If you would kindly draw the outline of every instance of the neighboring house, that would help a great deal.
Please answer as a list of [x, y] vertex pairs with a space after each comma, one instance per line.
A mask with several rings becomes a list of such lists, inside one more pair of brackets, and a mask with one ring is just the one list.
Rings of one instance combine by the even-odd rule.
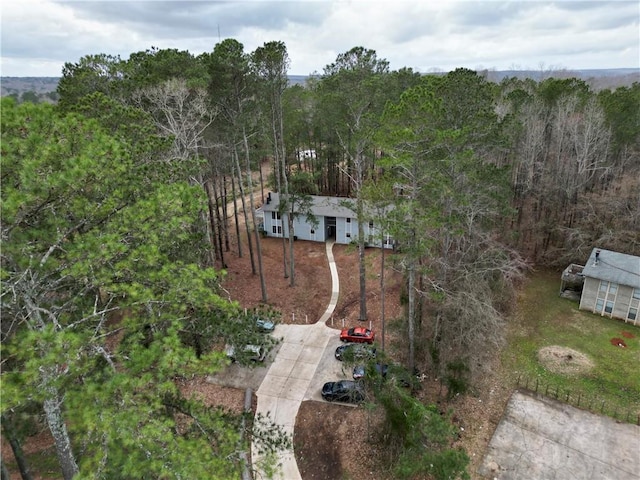
[[307, 160], [311, 159], [315, 159], [317, 158], [315, 150], [311, 149], [312, 150], [299, 150], [297, 153], [297, 157], [299, 162], [304, 162]]
[[[339, 244], [348, 244], [357, 241], [358, 227], [355, 210], [355, 199], [323, 196], [309, 196], [311, 200], [309, 207], [311, 217], [304, 212], [300, 212], [301, 206], [296, 202], [293, 222], [294, 238], [304, 240], [323, 242], [332, 239]], [[264, 205], [257, 211], [257, 215], [262, 217], [264, 233], [270, 237], [289, 237], [287, 212], [279, 212], [280, 198], [279, 194], [270, 192]], [[363, 226], [367, 245], [380, 247], [383, 243], [385, 248], [393, 248], [394, 243], [392, 238], [386, 234], [382, 240], [380, 231], [373, 221], [367, 221]]]
[[601, 315], [622, 319], [635, 325], [640, 323], [638, 313], [640, 309], [640, 257], [596, 248], [592, 252], [587, 263], [582, 270], [584, 280], [579, 309], [588, 310]]

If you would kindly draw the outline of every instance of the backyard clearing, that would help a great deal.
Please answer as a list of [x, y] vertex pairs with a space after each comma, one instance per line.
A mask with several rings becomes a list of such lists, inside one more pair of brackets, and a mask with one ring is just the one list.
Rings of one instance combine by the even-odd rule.
[[594, 365], [587, 355], [570, 348], [555, 345], [542, 348], [538, 351], [538, 359], [543, 366], [549, 370], [555, 373], [568, 375], [572, 375], [585, 373], [592, 369]]
[[616, 422], [611, 418], [590, 413], [550, 398], [527, 391], [518, 390], [512, 395], [505, 412], [492, 438], [479, 473], [486, 478], [502, 480], [557, 479], [610, 480], [640, 480], [640, 426]]

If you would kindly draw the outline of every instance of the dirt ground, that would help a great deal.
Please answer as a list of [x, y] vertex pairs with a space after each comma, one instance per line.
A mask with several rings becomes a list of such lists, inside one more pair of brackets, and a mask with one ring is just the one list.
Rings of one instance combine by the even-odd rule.
[[[382, 447], [376, 443], [374, 435], [380, 412], [312, 401], [302, 402], [296, 423], [294, 441], [295, 452], [303, 479], [383, 479], [391, 477], [381, 469], [380, 460], [384, 458]], [[268, 303], [282, 312], [282, 323], [314, 323], [326, 309], [331, 293], [331, 279], [323, 243], [295, 241], [295, 286], [289, 286], [290, 279], [284, 277], [282, 240], [266, 238], [261, 241], [268, 298]], [[481, 463], [483, 454], [504, 410], [510, 391], [491, 378], [474, 394], [458, 397], [445, 405], [445, 393], [437, 378], [425, 378], [420, 395], [427, 401], [439, 403], [443, 410], [453, 408], [455, 422], [460, 430], [458, 444], [466, 449], [471, 459], [469, 471], [472, 479], [481, 478], [475, 473]], [[335, 245], [333, 251], [339, 273], [340, 297], [333, 318], [328, 323], [335, 328], [359, 323], [359, 288], [357, 251], [351, 246]], [[237, 257], [237, 242], [232, 238], [229, 252], [224, 252], [227, 274], [223, 285], [229, 297], [248, 309], [262, 303], [259, 276], [252, 273], [248, 249], [244, 246], [242, 259]], [[381, 328], [380, 249], [368, 249], [366, 253], [367, 263], [367, 322], [376, 332], [379, 340]], [[244, 391], [210, 384], [202, 379], [195, 379], [188, 384], [181, 385], [182, 392], [196, 394], [209, 404], [223, 405], [236, 410], [242, 409]], [[389, 323], [403, 314], [400, 302], [401, 276], [392, 268], [393, 258], [387, 254], [385, 277], [385, 317]], [[24, 448], [29, 452], [52, 452], [53, 446], [50, 436], [44, 433], [28, 440]], [[3, 446], [3, 456], [10, 468], [15, 466], [6, 442]], [[387, 329], [386, 342], [391, 347], [397, 330]], [[35, 479], [60, 478], [52, 474], [34, 475]], [[11, 480], [20, 479], [18, 472], [12, 472]]]
[[[376, 442], [375, 432], [380, 413], [346, 406], [305, 400], [301, 405], [295, 426], [294, 447], [302, 479], [335, 479], [348, 478], [354, 480], [393, 478], [381, 469], [380, 461], [384, 458], [383, 447]], [[286, 323], [312, 323], [322, 315], [330, 298], [331, 280], [325, 253], [325, 244], [296, 240], [294, 248], [296, 259], [296, 286], [291, 288], [283, 273], [282, 240], [267, 238], [262, 241], [269, 302], [283, 313], [282, 321]], [[480, 478], [476, 473], [488, 443], [499, 421], [511, 391], [496, 380], [500, 362], [496, 357], [493, 377], [487, 377], [474, 393], [458, 397], [446, 403], [446, 392], [437, 378], [425, 378], [420, 394], [424, 401], [437, 403], [445, 411], [452, 407], [454, 420], [459, 430], [457, 445], [465, 448], [471, 460], [469, 471], [472, 479]], [[357, 251], [351, 246], [335, 245], [333, 251], [339, 275], [340, 297], [333, 318], [333, 327], [359, 324], [359, 284]], [[229, 256], [227, 260], [229, 274], [225, 286], [232, 297], [248, 308], [259, 304], [261, 299], [259, 279], [251, 274], [248, 258], [239, 259]], [[368, 320], [380, 339], [381, 326], [380, 249], [367, 249], [367, 308]], [[387, 252], [385, 263], [385, 316], [388, 325], [403, 314], [400, 302], [401, 275], [393, 269], [393, 256]], [[386, 343], [392, 344], [397, 331], [387, 328]]]

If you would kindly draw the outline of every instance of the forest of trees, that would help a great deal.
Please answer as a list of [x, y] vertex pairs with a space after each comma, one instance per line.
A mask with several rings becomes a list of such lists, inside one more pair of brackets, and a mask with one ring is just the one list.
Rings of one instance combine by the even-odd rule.
[[[19, 460], [21, 440], [41, 417], [54, 438], [63, 478], [238, 478], [249, 437], [262, 439], [265, 448], [274, 452], [287, 441], [269, 421], [249, 422], [250, 435], [243, 435], [241, 417], [183, 398], [174, 379], [223, 368], [222, 344], [268, 342], [268, 336], [252, 336], [252, 318], [224, 295], [221, 272], [227, 255], [248, 255], [254, 275], [260, 276], [263, 303], [269, 302], [254, 206], [265, 199], [253, 197], [257, 181], [282, 194], [281, 212], [291, 211], [306, 196], [316, 194], [351, 197], [361, 226], [368, 212], [382, 212], [376, 220], [399, 244], [391, 262], [405, 277], [407, 369], [424, 368], [437, 373], [466, 372], [472, 382], [490, 350], [504, 342], [504, 318], [511, 304], [514, 288], [530, 266], [559, 267], [584, 261], [594, 246], [640, 255], [640, 84], [595, 92], [578, 78], [534, 80], [509, 78], [495, 84], [473, 70], [459, 69], [444, 75], [423, 75], [406, 68], [395, 71], [372, 50], [355, 46], [303, 85], [287, 85], [288, 55], [284, 42], [267, 42], [252, 53], [230, 38], [200, 56], [173, 49], [133, 52], [127, 60], [98, 53], [64, 65], [55, 105], [2, 99], [2, 333], [2, 429]], [[365, 238], [359, 231], [360, 320], [367, 319]], [[295, 286], [295, 242], [282, 238], [283, 275]], [[248, 252], [230, 250], [232, 236], [244, 238]], [[270, 179], [257, 175], [262, 162], [271, 162]], [[299, 150], [315, 150], [315, 157], [301, 160]]]

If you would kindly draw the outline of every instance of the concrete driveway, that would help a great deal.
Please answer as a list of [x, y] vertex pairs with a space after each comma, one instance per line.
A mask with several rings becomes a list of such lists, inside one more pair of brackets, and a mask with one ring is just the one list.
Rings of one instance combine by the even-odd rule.
[[[341, 362], [334, 359], [333, 354], [339, 342], [339, 331], [326, 326], [325, 322], [331, 317], [337, 303], [339, 294], [339, 280], [332, 252], [333, 242], [328, 242], [325, 247], [332, 278], [332, 295], [326, 311], [316, 323], [309, 325], [277, 325], [273, 335], [282, 338], [282, 342], [256, 393], [257, 401], [256, 413], [267, 417], [292, 436], [298, 410], [302, 401], [308, 399], [321, 399], [320, 391], [324, 382], [348, 377], [341, 375]], [[278, 460], [281, 466], [275, 477], [284, 480], [301, 480], [300, 474], [293, 451], [282, 452]], [[252, 465], [257, 478], [269, 478], [262, 467], [263, 459], [259, 447], [255, 442], [252, 446]]]
[[596, 415], [550, 398], [524, 391], [516, 391], [509, 401], [505, 412], [490, 442], [486, 456], [479, 472], [485, 478], [501, 480], [563, 480], [567, 479], [594, 480], [640, 480], [640, 426], [620, 423], [608, 417]]

